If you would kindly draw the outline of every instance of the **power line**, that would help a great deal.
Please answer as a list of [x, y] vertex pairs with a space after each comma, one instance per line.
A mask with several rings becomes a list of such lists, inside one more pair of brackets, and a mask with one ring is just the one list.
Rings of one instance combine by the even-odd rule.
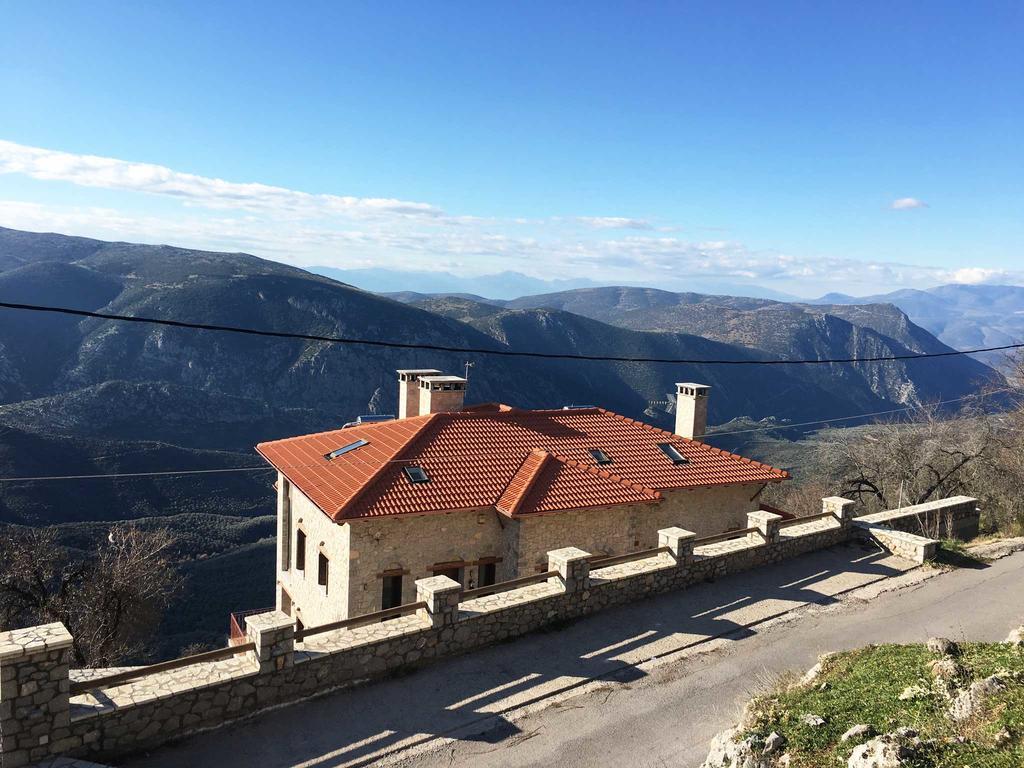
[[196, 470], [180, 470], [149, 472], [75, 475], [35, 476], [17, 477], [0, 477], [0, 482], [18, 482], [91, 479], [110, 478], [129, 478], [210, 474], [241, 472], [269, 471], [273, 469], [270, 465], [261, 467], [248, 467]]
[[1024, 348], [1024, 343], [946, 352], [852, 358], [786, 360], [782, 359], [757, 360], [753, 359], [732, 360], [610, 356], [567, 353], [551, 353], [497, 349], [457, 347], [444, 345], [375, 340], [336, 336], [328, 336], [256, 329], [236, 326], [210, 324], [79, 310], [69, 308], [7, 302], [0, 302], [0, 308], [56, 313], [91, 318], [160, 325], [181, 328], [236, 333], [266, 337], [390, 348], [516, 357], [617, 362], [710, 365], [804, 365], [882, 362], [949, 357]]
[[[707, 438], [712, 438], [720, 436], [775, 430], [782, 430], [799, 427], [831, 423], [848, 420], [918, 410], [925, 406], [909, 406], [906, 407], [827, 419], [797, 423], [789, 423], [738, 430], [708, 433], [703, 436]], [[936, 402], [929, 404], [936, 406], [965, 401], [965, 400], [1012, 391], [1012, 388], [1007, 387], [986, 393], [976, 393], [957, 398]]]

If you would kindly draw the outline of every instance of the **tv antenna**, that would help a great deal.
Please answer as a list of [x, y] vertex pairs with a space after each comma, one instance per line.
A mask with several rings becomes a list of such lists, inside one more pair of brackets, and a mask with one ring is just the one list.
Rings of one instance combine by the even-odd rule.
[[465, 373], [464, 377], [468, 382], [469, 373], [469, 369], [476, 366], [474, 362], [467, 361], [464, 363]]

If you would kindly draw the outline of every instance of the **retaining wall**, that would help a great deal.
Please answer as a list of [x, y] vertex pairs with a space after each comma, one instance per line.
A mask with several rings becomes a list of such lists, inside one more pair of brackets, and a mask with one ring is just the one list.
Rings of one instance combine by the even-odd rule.
[[[67, 651], [72, 639], [60, 624], [0, 634], [0, 747], [3, 768], [17, 768], [49, 755], [110, 759], [241, 718], [271, 706], [296, 701], [520, 635], [616, 605], [789, 558], [847, 540], [854, 530], [849, 499], [824, 498], [822, 516], [787, 525], [780, 516], [763, 510], [748, 514], [749, 532], [730, 539], [701, 543], [693, 533], [676, 527], [659, 530], [659, 552], [643, 558], [591, 570], [591, 554], [572, 547], [548, 552], [549, 569], [558, 574], [544, 582], [472, 599], [463, 599], [461, 585], [445, 576], [417, 580], [417, 602], [427, 605], [413, 614], [383, 622], [307, 636], [301, 644], [295, 643], [293, 618], [276, 611], [247, 617], [247, 632], [254, 647], [228, 659], [198, 663], [69, 697]], [[948, 508], [940, 503], [924, 515], [941, 516]], [[963, 496], [949, 502], [964, 506]]]

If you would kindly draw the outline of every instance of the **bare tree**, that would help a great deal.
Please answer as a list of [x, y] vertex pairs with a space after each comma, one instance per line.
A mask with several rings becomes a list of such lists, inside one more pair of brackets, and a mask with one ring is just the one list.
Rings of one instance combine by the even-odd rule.
[[166, 530], [147, 532], [130, 525], [114, 525], [107, 538], [90, 553], [75, 552], [59, 545], [55, 529], [8, 527], [0, 541], [0, 629], [58, 621], [66, 625], [74, 637], [73, 656], [77, 666], [108, 666], [143, 653], [181, 579], [170, 558], [174, 537]]

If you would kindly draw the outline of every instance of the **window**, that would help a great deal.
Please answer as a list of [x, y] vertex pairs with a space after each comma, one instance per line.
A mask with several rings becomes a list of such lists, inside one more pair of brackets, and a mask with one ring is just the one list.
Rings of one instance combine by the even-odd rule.
[[381, 610], [397, 607], [402, 604], [402, 594], [403, 580], [401, 572], [392, 574], [384, 574], [382, 580]]
[[429, 482], [430, 478], [426, 471], [420, 466], [411, 465], [404, 468], [404, 471], [410, 482], [418, 484]]
[[492, 563], [484, 563], [479, 566], [478, 586], [483, 587], [492, 585], [496, 583], [496, 563], [490, 562]]
[[601, 465], [612, 464], [612, 459], [602, 449], [590, 449], [590, 454], [597, 464]]
[[318, 584], [326, 588], [328, 587], [329, 571], [329, 559], [321, 552], [318, 557]]
[[679, 465], [688, 463], [688, 459], [680, 453], [680, 452], [675, 446], [670, 443], [660, 443], [658, 446], [667, 457], [671, 460], [673, 464]]
[[435, 576], [447, 576], [462, 585], [463, 569], [461, 566], [452, 564], [440, 564], [435, 566], [431, 569]]
[[305, 569], [306, 541], [306, 534], [300, 528], [297, 532], [296, 541], [296, 545], [295, 566], [297, 570], [304, 571]]
[[368, 441], [360, 439], [332, 451], [324, 455], [324, 458], [330, 461], [335, 459], [351, 451], [355, 450], [368, 444]]

